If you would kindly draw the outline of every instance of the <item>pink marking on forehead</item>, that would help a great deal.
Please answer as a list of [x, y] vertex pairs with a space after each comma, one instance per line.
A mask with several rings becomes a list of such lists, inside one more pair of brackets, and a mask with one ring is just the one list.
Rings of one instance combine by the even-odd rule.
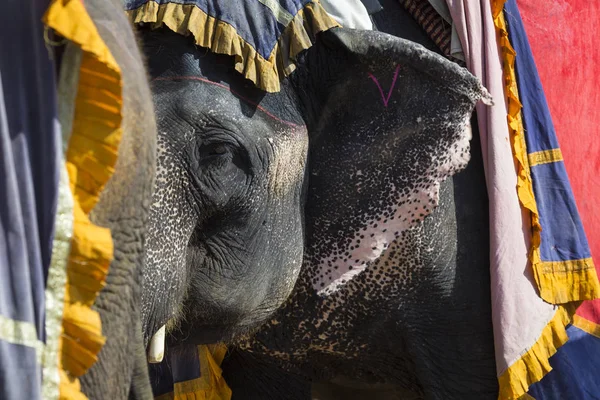
[[227, 86], [222, 84], [211, 81], [205, 78], [198, 77], [192, 76], [175, 76], [173, 77], [158, 77], [151, 80], [154, 81], [165, 81], [184, 80], [188, 80], [199, 81], [214, 85], [218, 87], [222, 88], [228, 91], [247, 103], [254, 106], [268, 116], [275, 120], [279, 122], [299, 129], [302, 125], [295, 124], [289, 121], [284, 120], [274, 115], [270, 112], [258, 104], [246, 98], [238, 93]]

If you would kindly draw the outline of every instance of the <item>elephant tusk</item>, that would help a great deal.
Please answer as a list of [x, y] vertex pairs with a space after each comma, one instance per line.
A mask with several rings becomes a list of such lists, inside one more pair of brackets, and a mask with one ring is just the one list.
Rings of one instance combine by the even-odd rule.
[[158, 363], [162, 362], [164, 356], [165, 346], [165, 325], [163, 325], [153, 336], [151, 340], [147, 356], [149, 363]]

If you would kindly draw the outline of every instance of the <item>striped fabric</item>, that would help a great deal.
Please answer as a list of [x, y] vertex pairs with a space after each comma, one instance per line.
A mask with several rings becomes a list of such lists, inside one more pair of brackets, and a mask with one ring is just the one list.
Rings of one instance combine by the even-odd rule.
[[464, 62], [451, 56], [451, 48], [452, 26], [446, 21], [442, 17], [429, 2], [428, 0], [400, 0], [400, 3], [423, 29], [448, 59], [464, 66]]

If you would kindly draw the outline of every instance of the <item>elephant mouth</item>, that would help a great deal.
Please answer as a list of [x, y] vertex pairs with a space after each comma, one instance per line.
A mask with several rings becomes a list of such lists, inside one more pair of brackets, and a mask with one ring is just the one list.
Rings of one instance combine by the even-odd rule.
[[251, 334], [257, 330], [263, 324], [259, 323], [251, 323], [253, 324], [218, 325], [214, 324], [210, 325], [200, 325], [184, 327], [168, 333], [166, 340], [168, 346], [188, 345], [190, 344], [197, 345], [223, 343], [230, 343], [234, 342], [241, 337]]
[[149, 363], [159, 363], [163, 361], [166, 348], [173, 348], [184, 345], [197, 345], [223, 343], [231, 343], [242, 337], [249, 335], [256, 331], [262, 325], [259, 323], [236, 325], [208, 325], [179, 327], [169, 331], [166, 324], [160, 327], [152, 337], [147, 352], [147, 358]]
[[152, 337], [147, 350], [147, 357], [148, 363], [158, 363], [162, 362], [167, 348], [174, 348], [183, 345], [194, 344], [192, 345], [212, 344], [231, 341], [237, 336], [229, 326], [207, 326], [192, 332], [185, 332], [178, 330], [167, 333], [167, 326], [163, 325]]

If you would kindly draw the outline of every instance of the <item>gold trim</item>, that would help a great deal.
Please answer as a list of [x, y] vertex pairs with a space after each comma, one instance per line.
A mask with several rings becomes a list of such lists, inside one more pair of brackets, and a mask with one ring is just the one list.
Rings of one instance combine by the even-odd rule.
[[543, 273], [547, 274], [558, 273], [567, 273], [569, 272], [586, 270], [595, 268], [592, 258], [587, 258], [583, 259], [562, 261], [543, 261], [539, 263], [539, 264], [542, 269]]
[[79, 70], [79, 83], [76, 93], [72, 127], [65, 159], [71, 193], [73, 197], [73, 228], [67, 265], [67, 280], [64, 291], [64, 307], [62, 321], [62, 333], [59, 340], [59, 352], [60, 398], [84, 399], [78, 378], [88, 370], [97, 360], [97, 356], [105, 341], [98, 312], [92, 308], [99, 292], [103, 287], [113, 255], [113, 246], [110, 230], [91, 224], [89, 216], [107, 182], [113, 174], [121, 138], [122, 81], [119, 67], [97, 30], [82, 1], [78, 0], [53, 0], [43, 18], [44, 24], [82, 49], [81, 64]]
[[[505, 0], [492, 0], [491, 4], [502, 60], [508, 111], [507, 117], [512, 138], [511, 143], [518, 171], [517, 189], [519, 200], [523, 208], [530, 211], [532, 235], [530, 258], [535, 279], [542, 299], [551, 304], [560, 304], [554, 316], [544, 328], [538, 340], [515, 362], [499, 375], [499, 400], [527, 398], [526, 393], [531, 385], [541, 380], [551, 369], [549, 359], [569, 339], [565, 328], [571, 321], [580, 300], [595, 298], [600, 292], [600, 288], [595, 268], [587, 268], [582, 260], [554, 263], [542, 262], [540, 253], [541, 235], [541, 228], [533, 187], [521, 112], [522, 107], [519, 98], [514, 65], [516, 54], [510, 42], [503, 10]], [[565, 272], [557, 273], [556, 269], [563, 269]]]
[[[551, 304], [559, 304], [583, 300], [594, 299], [600, 296], [600, 285], [595, 268], [581, 268], [575, 261], [567, 261], [556, 263], [550, 263], [542, 260], [540, 249], [542, 228], [533, 190], [531, 171], [529, 163], [530, 157], [535, 161], [543, 161], [558, 157], [560, 150], [556, 149], [546, 152], [538, 152], [527, 155], [527, 150], [521, 112], [522, 106], [519, 99], [514, 65], [516, 54], [510, 42], [503, 11], [504, 0], [492, 0], [492, 10], [495, 10], [494, 21], [498, 35], [498, 42], [501, 52], [503, 64], [503, 70], [508, 107], [508, 115], [509, 129], [513, 138], [513, 153], [516, 161], [518, 172], [517, 188], [519, 200], [524, 208], [530, 211], [532, 233], [530, 255], [533, 273], [541, 298]], [[562, 269], [561, 274], [555, 274], [550, 267]], [[568, 270], [569, 265], [575, 268]], [[594, 265], [590, 258], [589, 264]]]
[[13, 344], [33, 348], [36, 353], [36, 360], [38, 364], [41, 364], [44, 347], [44, 343], [37, 339], [37, 330], [34, 324], [30, 322], [16, 320], [0, 315], [0, 340]]
[[562, 153], [560, 149], [556, 148], [556, 149], [547, 150], [530, 153], [528, 157], [530, 168], [535, 166], [544, 164], [557, 162], [564, 161], [563, 158]]
[[209, 49], [215, 53], [235, 56], [235, 69], [259, 88], [268, 92], [278, 92], [280, 88], [280, 80], [287, 76], [295, 70], [296, 57], [302, 51], [312, 46], [317, 33], [340, 25], [321, 7], [319, 0], [313, 0], [305, 5], [291, 20], [282, 33], [267, 59], [262, 56], [239, 35], [234, 27], [207, 14], [199, 8], [192, 4], [165, 3], [160, 5], [152, 0], [137, 8], [126, 12], [133, 24], [147, 23], [153, 30], [164, 25], [174, 32], [184, 35], [193, 35], [196, 45]]
[[228, 348], [223, 344], [215, 344], [213, 345], [201, 345], [197, 346], [197, 352], [200, 366], [199, 377], [191, 380], [174, 383], [173, 391], [156, 397], [155, 400], [179, 400], [200, 399], [223, 400], [230, 400], [232, 395], [231, 389], [227, 385], [222, 375], [222, 371], [220, 366]]
[[541, 380], [552, 368], [549, 362], [550, 357], [556, 353], [560, 347], [568, 341], [568, 336], [566, 332], [566, 327], [571, 321], [578, 304], [570, 303], [572, 304], [557, 306], [557, 310], [553, 317], [544, 328], [536, 342], [515, 362], [498, 376], [499, 386], [499, 400], [509, 400], [520, 399], [528, 390], [531, 385]]
[[594, 336], [600, 339], [600, 325], [593, 322], [582, 317], [578, 315], [574, 315], [572, 325], [584, 331], [589, 334]]

